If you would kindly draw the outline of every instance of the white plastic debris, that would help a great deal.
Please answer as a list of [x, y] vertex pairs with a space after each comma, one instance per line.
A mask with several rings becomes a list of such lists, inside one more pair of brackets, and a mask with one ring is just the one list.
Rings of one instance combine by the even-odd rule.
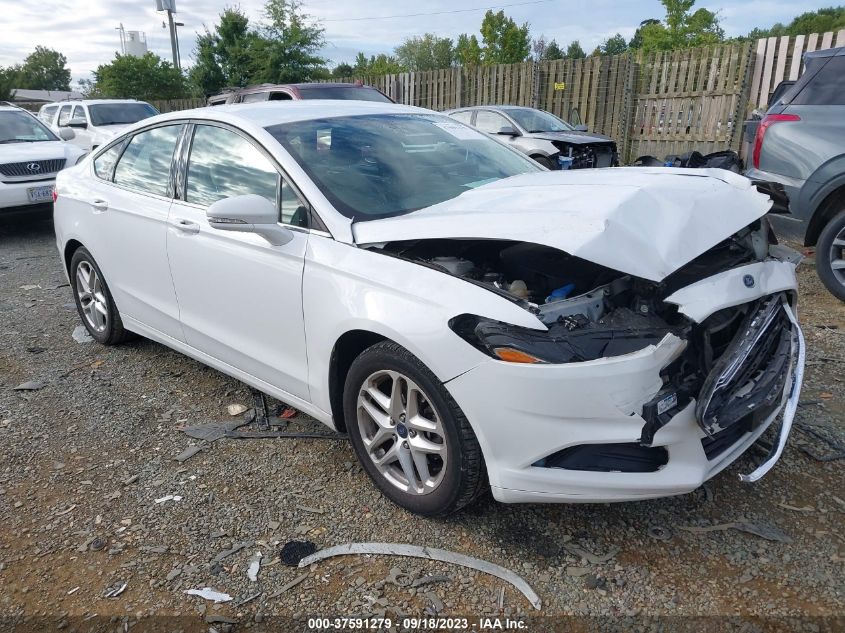
[[123, 582], [122, 584], [118, 584], [106, 590], [107, 591], [103, 594], [105, 598], [111, 598], [116, 597], [123, 593], [127, 586], [129, 582]]
[[302, 559], [299, 563], [300, 568], [330, 557], [342, 555], [378, 554], [416, 557], [450, 563], [465, 567], [472, 568], [497, 577], [510, 583], [522, 593], [537, 610], [541, 609], [541, 599], [525, 580], [513, 572], [501, 566], [479, 559], [436, 548], [426, 547], [404, 544], [374, 543], [350, 543], [321, 550]]
[[182, 496], [170, 494], [163, 497], [153, 500], [158, 504], [164, 503], [168, 501], [172, 501], [177, 502], [182, 500]]
[[228, 594], [216, 591], [209, 587], [207, 587], [200, 589], [192, 589], [183, 591], [188, 595], [197, 596], [207, 600], [211, 600], [215, 603], [228, 602], [232, 600], [232, 597]]
[[251, 582], [257, 582], [257, 579], [261, 564], [262, 553], [259, 551], [251, 558], [247, 571], [247, 576]]
[[227, 407], [227, 411], [230, 416], [236, 416], [241, 414], [247, 411], [247, 407], [241, 404], [229, 404]]

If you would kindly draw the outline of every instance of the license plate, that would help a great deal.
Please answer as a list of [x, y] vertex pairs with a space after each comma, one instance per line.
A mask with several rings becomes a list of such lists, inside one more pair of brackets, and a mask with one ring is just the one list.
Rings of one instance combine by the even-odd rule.
[[50, 186], [43, 186], [30, 188], [27, 190], [29, 201], [34, 203], [37, 202], [52, 202], [53, 186], [49, 185]]
[[671, 409], [677, 406], [678, 402], [678, 398], [676, 393], [672, 393], [661, 400], [657, 402], [657, 414], [658, 416]]

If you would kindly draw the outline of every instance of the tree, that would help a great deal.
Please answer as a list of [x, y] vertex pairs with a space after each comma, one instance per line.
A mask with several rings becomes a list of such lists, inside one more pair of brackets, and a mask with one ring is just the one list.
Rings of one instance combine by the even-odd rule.
[[620, 33], [616, 33], [615, 35], [607, 39], [596, 49], [599, 50], [601, 55], [618, 55], [624, 53], [628, 48], [628, 44], [625, 39]]
[[481, 59], [485, 64], [514, 63], [524, 62], [530, 53], [529, 26], [527, 22], [519, 27], [512, 18], [506, 16], [501, 9], [497, 14], [488, 9], [481, 25], [481, 32], [483, 44]]
[[553, 60], [565, 58], [565, 54], [554, 39], [547, 42], [544, 35], [542, 35], [532, 41], [532, 50], [534, 54], [534, 58], [539, 61]]
[[356, 62], [352, 74], [356, 76], [373, 75], [394, 74], [404, 72], [408, 69], [400, 64], [396, 58], [382, 53], [377, 56], [372, 56], [368, 59], [363, 52], [359, 52], [356, 57]]
[[328, 77], [329, 73], [325, 66], [326, 60], [317, 54], [324, 45], [324, 29], [318, 24], [312, 24], [308, 15], [303, 13], [301, 3], [297, 0], [267, 0], [265, 7], [266, 24], [262, 28], [261, 37], [254, 40], [253, 47], [251, 80], [255, 82], [284, 83], [293, 83]]
[[477, 37], [474, 35], [461, 34], [458, 38], [455, 48], [455, 58], [458, 64], [470, 67], [480, 65], [482, 57], [482, 50], [479, 44]]
[[100, 65], [94, 72], [94, 83], [91, 91], [93, 95], [112, 98], [130, 98], [146, 100], [184, 98], [188, 93], [184, 75], [170, 63], [151, 52], [147, 52], [141, 57], [116, 54], [114, 60], [109, 64]]
[[67, 66], [67, 60], [65, 56], [57, 51], [41, 46], [36, 46], [35, 51], [26, 57], [22, 65], [15, 68], [17, 88], [44, 90], [59, 90], [66, 91], [70, 90], [71, 73]]
[[16, 73], [14, 68], [5, 68], [0, 67], [0, 101], [10, 100], [12, 97], [12, 90], [17, 87], [14, 85], [16, 77]]
[[227, 8], [220, 14], [219, 24], [214, 27], [213, 32], [206, 29], [204, 34], [198, 36], [196, 48], [194, 52], [195, 62], [189, 73], [190, 80], [200, 93], [207, 95], [216, 93], [226, 86], [239, 87], [249, 84], [251, 68], [257, 36], [250, 28], [248, 17], [237, 8]]
[[696, 0], [660, 0], [667, 12], [662, 22], [651, 22], [640, 27], [641, 47], [646, 52], [657, 50], [668, 50], [714, 44], [724, 40], [724, 32], [715, 13], [706, 9], [701, 9], [691, 12]]
[[640, 24], [631, 40], [627, 46], [631, 49], [637, 49], [642, 48], [642, 29], [646, 26], [652, 24], [660, 24], [660, 20], [654, 18], [650, 18], [640, 22]]
[[586, 57], [586, 53], [581, 46], [579, 40], [574, 40], [567, 48], [566, 52], [565, 57], [569, 59], [581, 59]]
[[560, 47], [554, 38], [549, 43], [545, 51], [544, 59], [549, 60], [563, 59], [568, 56], [566, 54]]
[[778, 23], [767, 29], [754, 29], [748, 34], [747, 39], [757, 39], [765, 37], [782, 36], [791, 36], [814, 33], [822, 33], [832, 31], [837, 31], [845, 27], [845, 6], [818, 9], [820, 10], [802, 13], [787, 24]]
[[331, 75], [335, 78], [351, 77], [354, 73], [354, 69], [349, 63], [342, 62], [337, 65], [332, 71]]
[[394, 50], [397, 61], [409, 70], [414, 71], [432, 70], [451, 67], [455, 57], [453, 41], [449, 38], [442, 38], [430, 33], [426, 33], [422, 36], [408, 38]]

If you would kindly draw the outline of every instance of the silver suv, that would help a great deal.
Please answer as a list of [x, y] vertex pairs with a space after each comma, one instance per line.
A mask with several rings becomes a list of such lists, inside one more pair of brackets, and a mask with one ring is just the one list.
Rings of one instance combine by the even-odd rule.
[[758, 125], [752, 149], [752, 168], [745, 173], [752, 180], [776, 182], [782, 185], [789, 199], [789, 214], [769, 216], [778, 233], [785, 237], [803, 241], [804, 246], [816, 246], [816, 266], [819, 277], [832, 294], [845, 302], [845, 46], [804, 54], [805, 70], [801, 78], [776, 98]]

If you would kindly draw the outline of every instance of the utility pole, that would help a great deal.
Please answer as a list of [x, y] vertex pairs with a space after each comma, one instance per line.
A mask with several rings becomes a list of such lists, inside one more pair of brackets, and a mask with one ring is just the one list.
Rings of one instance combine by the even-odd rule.
[[176, 11], [175, 0], [156, 0], [157, 11], [166, 11], [168, 19], [169, 28], [171, 43], [173, 62], [175, 68], [181, 69], [178, 50], [176, 27], [174, 22], [173, 15]]

